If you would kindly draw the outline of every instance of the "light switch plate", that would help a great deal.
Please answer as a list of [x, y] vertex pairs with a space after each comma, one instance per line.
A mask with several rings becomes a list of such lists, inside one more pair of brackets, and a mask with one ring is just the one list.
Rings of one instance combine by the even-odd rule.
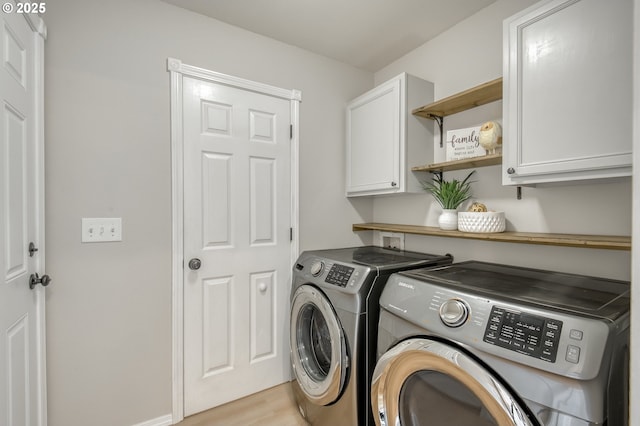
[[122, 218], [82, 218], [82, 236], [81, 241], [89, 243], [96, 242], [107, 242], [122, 241]]

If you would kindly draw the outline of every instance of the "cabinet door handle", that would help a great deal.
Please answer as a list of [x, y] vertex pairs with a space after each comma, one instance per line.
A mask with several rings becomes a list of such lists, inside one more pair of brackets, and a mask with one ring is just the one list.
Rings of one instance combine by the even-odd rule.
[[510, 174], [515, 174], [515, 169], [513, 167], [509, 167], [507, 170], [507, 173]]
[[397, 183], [395, 182], [391, 182], [391, 186], [394, 187], [398, 186], [397, 185]]

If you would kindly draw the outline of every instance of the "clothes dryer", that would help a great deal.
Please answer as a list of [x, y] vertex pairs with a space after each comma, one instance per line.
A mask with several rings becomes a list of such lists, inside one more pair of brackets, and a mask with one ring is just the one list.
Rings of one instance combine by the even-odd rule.
[[371, 375], [374, 367], [380, 294], [388, 278], [392, 273], [408, 269], [431, 267], [451, 263], [452, 259], [450, 255], [437, 255], [395, 250], [372, 246], [303, 252], [294, 266], [291, 299], [291, 316], [290, 337], [291, 355], [294, 378], [294, 393], [301, 413], [312, 426], [362, 426], [373, 423], [368, 395]]
[[371, 398], [377, 424], [397, 426], [440, 425], [475, 426], [486, 425], [582, 426], [595, 425], [622, 426], [628, 424], [628, 375], [630, 286], [628, 282], [470, 261], [428, 270], [415, 270], [394, 274], [388, 281], [380, 300], [378, 359], [372, 381]]

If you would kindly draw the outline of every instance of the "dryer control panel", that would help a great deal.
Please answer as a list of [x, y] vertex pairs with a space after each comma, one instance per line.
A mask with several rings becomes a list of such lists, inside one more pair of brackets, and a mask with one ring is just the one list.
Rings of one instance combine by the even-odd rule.
[[559, 343], [563, 322], [559, 320], [546, 318], [541, 316], [525, 313], [498, 306], [493, 306], [486, 327], [483, 340], [489, 343], [553, 363], [556, 361]]
[[331, 267], [326, 277], [325, 282], [343, 287], [345, 287], [349, 281], [354, 271], [354, 268], [336, 263]]

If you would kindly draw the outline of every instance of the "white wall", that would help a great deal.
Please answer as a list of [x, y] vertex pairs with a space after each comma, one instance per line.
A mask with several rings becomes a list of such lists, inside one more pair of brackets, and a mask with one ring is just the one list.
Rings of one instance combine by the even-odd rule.
[[[500, 165], [476, 169], [473, 187], [474, 199], [481, 201], [491, 209], [506, 211], [508, 231], [631, 235], [631, 182], [629, 178], [619, 182], [528, 188], [523, 188], [523, 200], [516, 200], [516, 188], [501, 186]], [[536, 2], [532, 0], [499, 0], [375, 74], [376, 85], [403, 71], [434, 82], [436, 99], [440, 99], [502, 76], [502, 23], [504, 19]], [[614, 251], [498, 243], [407, 235], [405, 248], [436, 253], [447, 252], [454, 254], [457, 261], [475, 259], [622, 279], [630, 279], [630, 253], [626, 251]], [[374, 202], [374, 221], [436, 226], [441, 209], [431, 196], [426, 194], [393, 196], [376, 198]], [[482, 107], [445, 118], [445, 130], [478, 125], [489, 119], [502, 119], [502, 102], [498, 101]], [[444, 161], [444, 152], [436, 135], [434, 146], [436, 161]], [[448, 172], [447, 177], [463, 177], [470, 171]], [[430, 179], [431, 175], [425, 173], [423, 179]]]
[[[355, 245], [372, 237], [367, 232], [351, 234], [351, 224], [362, 220], [434, 225], [439, 211], [427, 194], [375, 198], [344, 199], [344, 104], [373, 86], [373, 75], [154, 0], [73, 1], [57, 0], [44, 16], [49, 32], [46, 55], [47, 272], [55, 279], [47, 294], [49, 426], [102, 425], [127, 426], [171, 413], [171, 214], [169, 128], [169, 78], [164, 60], [171, 55], [189, 64], [286, 88], [302, 89], [300, 168], [300, 250]], [[492, 207], [506, 210], [512, 229], [533, 231], [629, 234], [631, 219], [630, 182], [551, 188], [524, 189], [524, 200], [516, 201], [514, 188], [501, 188], [498, 166], [478, 170], [476, 195]], [[502, 75], [502, 19], [534, 2], [527, 0], [501, 0], [374, 75], [376, 84], [404, 70], [434, 82], [438, 99]], [[407, 249], [455, 253], [458, 260], [470, 257], [628, 279], [630, 253], [542, 247], [407, 236]], [[123, 243], [80, 245], [80, 217], [118, 216], [123, 218]], [[447, 126], [465, 126], [501, 116], [501, 102], [450, 118]], [[609, 222], [601, 221], [598, 207], [615, 205]]]
[[[44, 15], [49, 35], [46, 45], [46, 132], [47, 272], [55, 279], [47, 291], [49, 426], [128, 426], [171, 413], [171, 197], [169, 102], [170, 81], [166, 66], [166, 57], [175, 57], [189, 64], [302, 92], [300, 139], [300, 249], [336, 247], [361, 244], [360, 236], [351, 232], [351, 223], [372, 220], [372, 201], [344, 199], [344, 103], [372, 86], [374, 75], [155, 0], [57, 0]], [[123, 217], [123, 239], [122, 243], [80, 244], [81, 217]]]

